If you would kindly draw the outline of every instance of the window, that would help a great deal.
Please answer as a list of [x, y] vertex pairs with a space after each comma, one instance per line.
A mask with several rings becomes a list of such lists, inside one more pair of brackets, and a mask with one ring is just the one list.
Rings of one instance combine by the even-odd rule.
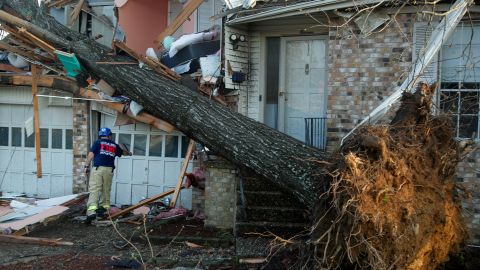
[[63, 134], [62, 129], [52, 129], [51, 135], [52, 149], [62, 149], [63, 147]]
[[150, 138], [149, 152], [149, 156], [154, 156], [161, 157], [162, 155], [162, 149], [163, 139], [163, 135], [151, 135]]
[[66, 129], [65, 136], [65, 149], [72, 149], [73, 147], [73, 130], [71, 129]]
[[148, 136], [144, 135], [135, 134], [134, 137], [134, 142], [133, 155], [145, 156], [146, 155], [146, 151], [147, 137]]
[[440, 109], [444, 112], [451, 114], [456, 128], [456, 136], [460, 138], [466, 138], [479, 139], [479, 129], [480, 79], [480, 25], [468, 23], [460, 23], [455, 31], [443, 46], [441, 54], [441, 85], [439, 93]]
[[25, 147], [33, 147], [31, 148], [35, 147], [35, 133], [33, 133], [29, 136], [28, 137], [26, 131], [25, 133]]
[[9, 127], [0, 127], [0, 146], [8, 146]]
[[178, 157], [178, 136], [174, 136], [169, 135], [165, 136], [165, 157]]
[[119, 134], [119, 139], [118, 143], [120, 144], [124, 144], [128, 150], [129, 149], [131, 148], [131, 134]]
[[12, 136], [11, 141], [12, 139], [11, 145], [15, 147], [21, 147], [22, 145], [22, 128], [17, 127], [13, 127], [12, 130]]

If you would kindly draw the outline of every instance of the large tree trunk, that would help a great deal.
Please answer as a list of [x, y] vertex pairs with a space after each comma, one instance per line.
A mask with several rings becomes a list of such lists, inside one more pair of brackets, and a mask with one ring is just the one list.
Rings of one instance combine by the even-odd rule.
[[107, 55], [109, 49], [84, 36], [65, 27], [46, 14], [34, 4], [36, 1], [3, 0], [3, 9], [8, 11], [12, 9], [31, 23], [8, 21], [24, 26], [32, 33], [43, 38], [60, 49], [73, 51], [85, 69], [81, 77], [76, 79], [82, 84], [87, 75], [103, 79], [118, 91], [139, 103], [150, 113], [170, 123], [189, 137], [205, 145], [212, 150], [239, 166], [246, 167], [288, 189], [301, 201], [311, 207], [326, 185], [321, 175], [322, 165], [315, 161], [323, 161], [328, 158], [325, 153], [317, 149], [307, 146], [303, 143], [265, 125], [226, 108], [176, 82], [148, 70], [142, 69], [135, 65], [97, 65], [97, 61], [132, 61], [128, 57]]

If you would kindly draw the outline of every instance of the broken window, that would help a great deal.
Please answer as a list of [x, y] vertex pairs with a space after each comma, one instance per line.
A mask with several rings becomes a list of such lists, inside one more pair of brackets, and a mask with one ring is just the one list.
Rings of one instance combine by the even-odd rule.
[[439, 97], [441, 110], [452, 115], [456, 131], [456, 136], [460, 138], [466, 138], [479, 139], [479, 127], [478, 123], [479, 119], [480, 89], [480, 25], [476, 24], [472, 25], [469, 21], [469, 23], [460, 23], [456, 30], [442, 48], [441, 59], [441, 81]]
[[52, 149], [62, 149], [63, 145], [63, 133], [62, 129], [52, 129], [51, 135]]
[[120, 144], [124, 144], [127, 148], [128, 149], [130, 149], [131, 143], [131, 136], [132, 138], [131, 134], [119, 134], [119, 139], [118, 143]]
[[8, 141], [9, 131], [8, 127], [0, 127], [0, 146], [8, 146]]

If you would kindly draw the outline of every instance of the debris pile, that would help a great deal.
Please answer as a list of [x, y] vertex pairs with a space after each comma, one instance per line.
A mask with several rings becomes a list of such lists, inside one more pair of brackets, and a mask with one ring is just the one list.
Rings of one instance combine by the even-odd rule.
[[404, 94], [401, 107], [391, 125], [364, 127], [343, 146], [331, 171], [332, 182], [327, 194], [331, 203], [327, 208], [318, 209], [311, 236], [319, 265], [333, 269], [346, 261], [364, 268], [379, 269], [435, 269], [442, 263], [448, 260], [448, 254], [454, 251], [465, 238], [465, 230], [461, 216], [459, 203], [454, 198], [455, 187], [454, 180], [455, 168], [460, 156], [460, 152], [448, 117], [432, 117], [429, 111], [434, 86], [421, 85], [415, 94]]

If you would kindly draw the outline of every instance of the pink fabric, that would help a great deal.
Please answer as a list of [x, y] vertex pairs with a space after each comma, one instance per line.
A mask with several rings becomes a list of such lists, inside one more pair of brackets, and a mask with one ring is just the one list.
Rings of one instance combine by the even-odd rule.
[[25, 219], [8, 222], [0, 223], [0, 229], [3, 230], [9, 228], [13, 230], [19, 230], [29, 225], [41, 222], [47, 218], [53, 216], [58, 215], [62, 213], [68, 209], [68, 207], [60, 206], [55, 206], [51, 208], [42, 212], [25, 218]]
[[146, 215], [150, 212], [150, 208], [145, 206], [142, 206], [138, 208], [133, 210], [133, 214], [135, 215], [139, 215], [141, 214]]
[[180, 215], [186, 215], [188, 210], [182, 207], [178, 207], [180, 208], [176, 208], [170, 209], [170, 210], [166, 212], [162, 212], [155, 217], [156, 220], [160, 219], [167, 218]]
[[121, 211], [121, 209], [117, 207], [111, 207], [108, 211], [109, 214], [112, 215]]
[[6, 215], [7, 214], [13, 212], [13, 209], [11, 207], [7, 206], [0, 206], [0, 216]]

